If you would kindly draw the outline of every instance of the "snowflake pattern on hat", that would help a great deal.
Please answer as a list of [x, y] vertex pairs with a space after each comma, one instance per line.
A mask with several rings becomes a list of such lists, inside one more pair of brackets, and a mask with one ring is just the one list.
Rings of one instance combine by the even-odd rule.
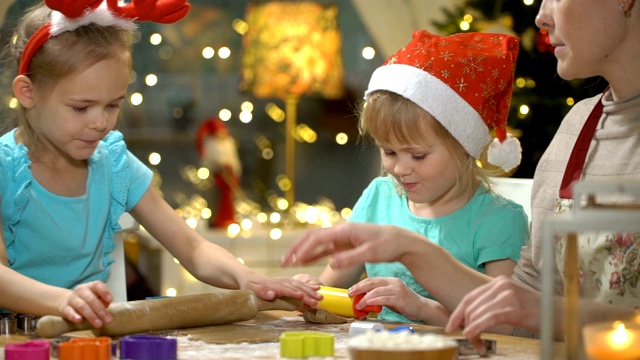
[[366, 100], [373, 91], [386, 90], [398, 94], [414, 102], [435, 117], [465, 148], [476, 160], [491, 140], [489, 129], [495, 130], [497, 139], [489, 148], [488, 161], [508, 171], [519, 164], [521, 156], [520, 143], [506, 132], [517, 55], [519, 48], [519, 38], [510, 35], [487, 33], [460, 33], [441, 37], [424, 30], [418, 30], [413, 33], [413, 40], [388, 59], [374, 72], [365, 95]]

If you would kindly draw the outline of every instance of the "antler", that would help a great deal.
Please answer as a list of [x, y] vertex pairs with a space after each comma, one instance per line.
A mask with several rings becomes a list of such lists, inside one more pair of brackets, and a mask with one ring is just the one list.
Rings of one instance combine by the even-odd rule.
[[119, 6], [116, 0], [107, 0], [107, 5], [109, 9], [119, 16], [140, 21], [149, 21], [167, 24], [175, 22], [183, 18], [188, 12], [190, 8], [190, 4], [185, 0], [135, 0], [125, 5]]
[[[91, 16], [83, 17], [86, 13], [99, 12], [104, 0], [45, 0], [47, 7], [60, 13], [65, 17], [74, 20], [71, 24], [65, 21], [55, 21], [54, 17], [35, 32], [27, 42], [20, 58], [19, 65], [19, 74], [26, 74], [29, 70], [30, 64], [33, 57], [50, 37], [65, 31], [73, 30], [95, 20]], [[150, 21], [167, 24], [175, 22], [183, 18], [188, 13], [190, 6], [186, 0], [135, 0], [125, 5], [119, 6], [118, 0], [106, 0], [107, 8], [113, 13], [106, 11], [107, 16], [114, 25], [120, 20], [125, 23], [136, 21]]]
[[51, 9], [59, 12], [63, 14], [69, 18], [75, 18], [79, 17], [88, 9], [94, 9], [98, 7], [102, 2], [102, 0], [45, 0], [46, 5]]

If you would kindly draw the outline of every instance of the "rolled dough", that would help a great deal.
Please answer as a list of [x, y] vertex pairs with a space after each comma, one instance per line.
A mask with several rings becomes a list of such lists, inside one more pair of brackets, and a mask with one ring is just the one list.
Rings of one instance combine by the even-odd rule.
[[309, 309], [303, 313], [303, 318], [306, 322], [310, 323], [323, 324], [341, 324], [349, 322], [346, 318], [339, 316], [325, 310], [319, 309]]
[[196, 341], [202, 341], [211, 344], [231, 344], [250, 343], [277, 342], [281, 333], [285, 331], [311, 331], [328, 332], [336, 334], [348, 334], [349, 324], [317, 324], [305, 322], [299, 312], [269, 311], [259, 312], [254, 319], [233, 324], [221, 325], [187, 329], [179, 329], [157, 333], [158, 335], [167, 336], [188, 336], [189, 340]]

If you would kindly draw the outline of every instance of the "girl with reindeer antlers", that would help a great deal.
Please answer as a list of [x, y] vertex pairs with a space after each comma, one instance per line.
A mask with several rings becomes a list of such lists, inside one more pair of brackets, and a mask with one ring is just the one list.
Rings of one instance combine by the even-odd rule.
[[16, 312], [38, 315], [53, 314], [77, 323], [85, 318], [98, 328], [112, 320], [106, 308], [113, 299], [104, 282], [109, 278], [114, 235], [120, 228], [117, 220], [127, 211], [176, 257], [184, 267], [200, 280], [214, 286], [232, 289], [249, 289], [265, 301], [284, 296], [299, 299], [307, 305], [316, 306], [317, 288], [289, 278], [270, 278], [259, 274], [238, 262], [232, 254], [203, 238], [187, 225], [151, 186], [152, 171], [127, 150], [122, 134], [113, 130], [120, 114], [120, 107], [125, 100], [132, 67], [131, 31], [135, 28], [134, 20], [172, 23], [182, 19], [191, 7], [185, 0], [135, 0], [125, 5], [118, 4], [117, 0], [47, 0], [29, 11], [18, 24], [11, 50], [18, 67], [12, 90], [20, 105], [17, 127], [0, 138], [0, 187], [2, 231], [0, 235], [0, 306]]

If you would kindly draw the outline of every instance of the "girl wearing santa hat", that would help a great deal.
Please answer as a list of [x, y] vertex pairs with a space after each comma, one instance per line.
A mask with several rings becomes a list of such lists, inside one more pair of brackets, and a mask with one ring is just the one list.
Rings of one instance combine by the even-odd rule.
[[[422, 235], [433, 245], [449, 253], [468, 268], [491, 276], [510, 275], [528, 236], [528, 219], [521, 206], [492, 192], [487, 169], [477, 165], [483, 152], [488, 146], [488, 162], [507, 171], [518, 165], [520, 158], [519, 142], [506, 133], [506, 128], [519, 40], [511, 35], [473, 33], [459, 34], [443, 37], [421, 30], [414, 32], [412, 41], [391, 57], [374, 72], [365, 95], [365, 103], [360, 115], [360, 132], [371, 137], [379, 148], [384, 174], [372, 181], [355, 205], [349, 222], [398, 226]], [[351, 295], [367, 292], [362, 301], [368, 304], [385, 306], [379, 317], [385, 320], [405, 322], [419, 322], [445, 326], [450, 311], [434, 300], [434, 295], [423, 288], [404, 265], [397, 263], [367, 263], [361, 266], [338, 270], [328, 266], [316, 282], [312, 277], [297, 275], [297, 279], [340, 287], [352, 287]], [[382, 250], [393, 245], [394, 239], [388, 244], [378, 243]], [[354, 286], [365, 270], [368, 277]], [[494, 130], [498, 137], [493, 141], [489, 130]]]

